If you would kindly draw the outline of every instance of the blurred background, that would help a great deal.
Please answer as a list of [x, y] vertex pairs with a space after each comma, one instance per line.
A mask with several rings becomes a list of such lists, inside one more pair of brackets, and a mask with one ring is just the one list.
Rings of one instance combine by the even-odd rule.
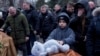
[[[79, 0], [0, 0], [0, 10], [7, 10], [9, 6], [15, 6], [17, 8], [21, 8], [24, 1], [28, 1], [29, 2], [35, 7], [38, 9], [41, 5], [46, 4], [47, 4], [51, 7], [49, 8], [53, 8], [54, 5], [58, 3], [59, 4], [61, 4], [61, 6], [64, 6], [67, 2], [72, 1], [73, 2], [77, 2]], [[96, 5], [97, 3], [97, 6], [100, 6], [100, 0], [91, 0], [95, 2]]]

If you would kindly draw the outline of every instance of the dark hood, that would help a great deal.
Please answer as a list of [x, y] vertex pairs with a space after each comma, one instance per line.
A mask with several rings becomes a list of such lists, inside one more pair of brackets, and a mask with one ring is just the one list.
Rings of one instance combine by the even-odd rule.
[[85, 9], [85, 13], [87, 16], [87, 14], [90, 9], [89, 8], [88, 1], [86, 0], [79, 0], [75, 5], [75, 12], [77, 12], [77, 11], [80, 6], [78, 5], [80, 5]]
[[64, 20], [68, 25], [69, 23], [69, 19], [71, 18], [67, 15], [69, 14], [64, 13], [60, 13], [57, 18], [58, 23], [59, 21], [60, 20]]

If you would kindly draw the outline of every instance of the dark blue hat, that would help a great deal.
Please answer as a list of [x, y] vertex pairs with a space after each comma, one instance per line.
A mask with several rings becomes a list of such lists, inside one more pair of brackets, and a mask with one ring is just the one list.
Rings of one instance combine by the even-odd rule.
[[58, 20], [57, 19], [58, 23], [60, 20], [64, 20], [67, 24], [69, 23], [69, 19], [70, 19], [68, 15], [69, 14], [64, 13], [60, 13], [57, 18]]

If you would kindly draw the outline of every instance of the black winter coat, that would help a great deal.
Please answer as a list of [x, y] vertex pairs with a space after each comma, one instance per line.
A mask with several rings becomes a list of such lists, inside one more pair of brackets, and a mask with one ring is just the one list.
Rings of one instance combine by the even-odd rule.
[[87, 36], [87, 38], [86, 43], [88, 56], [93, 56], [100, 55], [100, 14], [99, 16], [100, 12], [100, 7], [96, 9], [93, 11], [93, 14], [94, 18], [90, 25], [88, 29]]
[[37, 19], [38, 15], [38, 14], [36, 10], [31, 6], [31, 9], [30, 10], [26, 10], [22, 11], [27, 18], [29, 25], [30, 26], [32, 27], [31, 31], [32, 29], [37, 30], [37, 26], [38, 18]]
[[[86, 5], [88, 2], [83, 0], [79, 1], [78, 3], [76, 3], [76, 5], [75, 5], [75, 14], [73, 18], [71, 21], [69, 26], [70, 26], [70, 28], [72, 28], [74, 31], [76, 35], [76, 41], [83, 41], [85, 36], [87, 32], [88, 26], [89, 25], [89, 19], [87, 17], [88, 10], [90, 10], [88, 9], [88, 5]], [[84, 8], [85, 9], [85, 15], [83, 17], [78, 17], [77, 14], [78, 13], [78, 5], [82, 5]], [[83, 21], [84, 21], [84, 25], [83, 25]], [[85, 20], [82, 20], [85, 19]], [[85, 17], [83, 18], [83, 17]]]
[[46, 32], [50, 33], [54, 28], [55, 24], [55, 19], [53, 15], [54, 14], [52, 14], [48, 12], [44, 14], [40, 13], [38, 19], [39, 17], [39, 24], [38, 22], [39, 26], [39, 32]]

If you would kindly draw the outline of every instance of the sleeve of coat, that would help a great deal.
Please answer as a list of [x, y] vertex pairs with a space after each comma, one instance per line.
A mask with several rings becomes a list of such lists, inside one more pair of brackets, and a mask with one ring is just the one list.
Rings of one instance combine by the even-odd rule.
[[94, 30], [94, 26], [95, 27], [93, 22], [92, 21], [88, 29], [88, 31], [86, 36], [87, 36], [86, 42], [86, 46], [87, 54], [88, 56], [92, 56], [93, 55], [92, 50], [93, 52], [93, 41], [92, 43], [93, 39], [92, 40], [94, 33], [95, 28]]
[[55, 39], [56, 31], [56, 29], [52, 31], [48, 37], [46, 41], [51, 39]]
[[25, 28], [26, 35], [29, 36], [30, 33], [29, 26], [28, 22], [25, 16], [23, 14], [22, 16], [22, 21]]
[[9, 25], [9, 19], [8, 16], [2, 27], [1, 28], [5, 30], [5, 28], [6, 30]]
[[70, 45], [74, 44], [75, 40], [75, 34], [70, 28], [68, 32], [69, 34], [70, 35], [63, 40], [65, 44], [66, 43]]

